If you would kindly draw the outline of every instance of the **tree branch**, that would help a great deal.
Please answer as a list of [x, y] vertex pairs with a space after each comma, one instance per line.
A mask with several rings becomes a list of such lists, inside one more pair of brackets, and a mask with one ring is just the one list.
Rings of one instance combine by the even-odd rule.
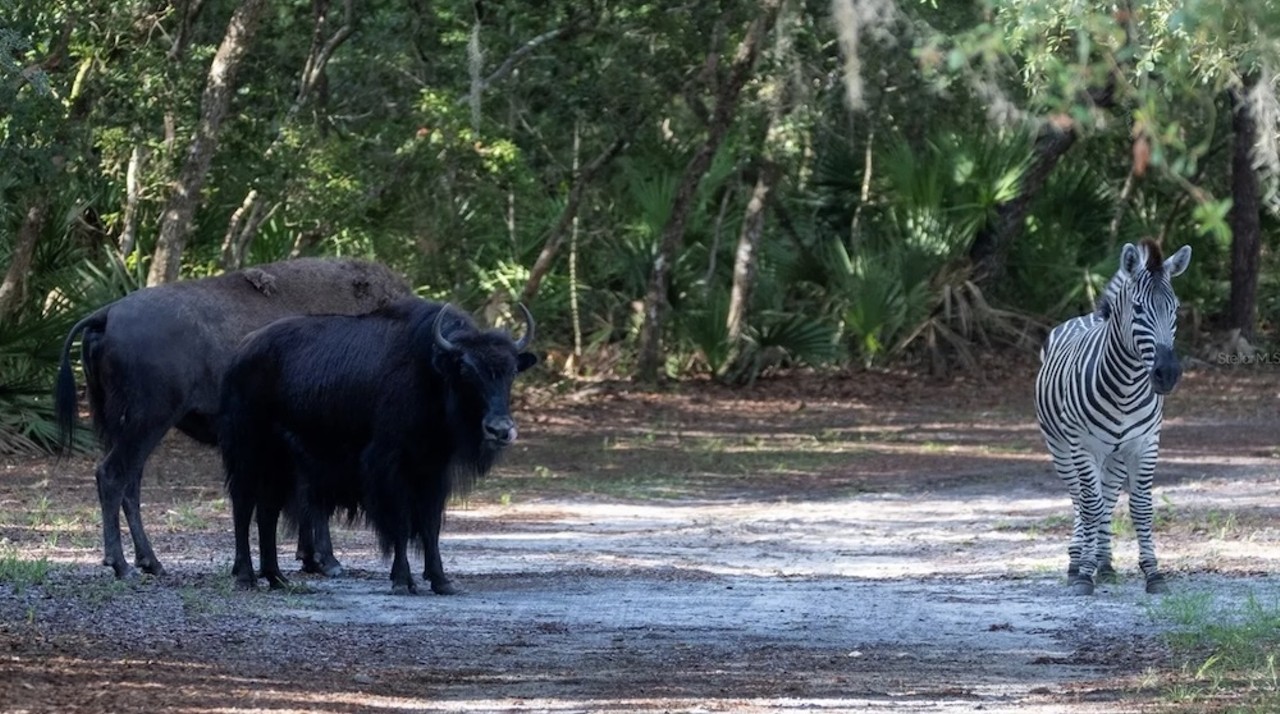
[[527, 304], [531, 303], [550, 268], [567, 233], [572, 224], [587, 188], [599, 172], [629, 144], [633, 131], [629, 130], [623, 132], [603, 151], [578, 173], [564, 208], [556, 224], [549, 233], [543, 248], [530, 271], [530, 275], [521, 293], [521, 301]]
[[[536, 49], [554, 40], [569, 36], [578, 30], [587, 16], [579, 16], [564, 26], [544, 33], [533, 38], [510, 54], [496, 70], [480, 81], [477, 90], [481, 94], [495, 84], [503, 80], [515, 70], [518, 64]], [[458, 99], [457, 103], [461, 105], [470, 102], [473, 94], [470, 92]]]

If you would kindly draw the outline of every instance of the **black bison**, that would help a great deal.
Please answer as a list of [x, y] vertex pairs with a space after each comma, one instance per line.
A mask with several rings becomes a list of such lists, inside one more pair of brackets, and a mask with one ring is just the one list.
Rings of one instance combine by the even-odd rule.
[[518, 342], [504, 331], [478, 329], [470, 319], [442, 304], [408, 298], [364, 316], [300, 317], [279, 321], [247, 337], [224, 378], [220, 443], [233, 512], [236, 546], [233, 573], [239, 587], [257, 586], [249, 546], [249, 524], [256, 513], [263, 576], [273, 588], [287, 585], [276, 559], [276, 525], [281, 514], [326, 523], [334, 512], [361, 513], [377, 532], [384, 553], [393, 552], [391, 575], [394, 592], [417, 592], [406, 555], [409, 542], [419, 540], [424, 550], [424, 576], [436, 594], [457, 592], [443, 569], [438, 540], [448, 498], [490, 470], [503, 449], [517, 438], [509, 403], [514, 377], [537, 363], [537, 357], [526, 351], [534, 335], [534, 319], [522, 305], [526, 327]]
[[[411, 293], [404, 281], [382, 265], [360, 261], [305, 258], [269, 264], [204, 279], [185, 281], [139, 290], [92, 313], [72, 327], [64, 345], [55, 391], [55, 409], [64, 444], [69, 444], [76, 420], [76, 387], [68, 356], [76, 335], [83, 332], [81, 352], [93, 422], [105, 455], [95, 472], [103, 520], [105, 562], [119, 578], [137, 575], [125, 558], [121, 542], [119, 515], [122, 507], [134, 542], [136, 566], [151, 574], [164, 572], [144, 531], [140, 513], [140, 488], [144, 464], [165, 434], [174, 426], [202, 443], [215, 444], [221, 380], [238, 344], [248, 333], [282, 317], [313, 313], [358, 314], [373, 310]], [[336, 573], [339, 569], [330, 549], [317, 551], [311, 544], [313, 533], [305, 527], [299, 531], [300, 553], [306, 569]]]

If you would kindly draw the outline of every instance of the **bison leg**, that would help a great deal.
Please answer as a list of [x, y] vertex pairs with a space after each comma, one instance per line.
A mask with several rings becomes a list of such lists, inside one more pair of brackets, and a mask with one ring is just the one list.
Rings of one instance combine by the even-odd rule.
[[427, 532], [423, 535], [424, 563], [424, 579], [428, 580], [432, 591], [441, 595], [452, 595], [460, 592], [449, 577], [445, 574], [439, 547], [439, 537], [442, 517], [434, 517], [429, 520]]
[[267, 579], [269, 585], [273, 590], [288, 587], [289, 583], [280, 570], [278, 559], [278, 551], [276, 539], [277, 526], [280, 512], [280, 508], [259, 506], [257, 515], [259, 530], [260, 561], [262, 565], [261, 576]]
[[343, 572], [341, 564], [333, 554], [333, 550], [328, 519], [320, 515], [304, 513], [299, 517], [297, 559], [302, 562], [301, 570], [306, 573], [322, 574], [328, 577], [340, 577]]
[[168, 422], [138, 414], [129, 420], [121, 419], [119, 426], [127, 431], [107, 435], [108, 451], [95, 473], [103, 521], [104, 545], [104, 565], [112, 567], [117, 578], [134, 578], [138, 573], [125, 559], [121, 542], [119, 514], [123, 509], [129, 526], [138, 565], [148, 573], [161, 574], [163, 569], [155, 555], [142, 524], [140, 508], [140, 490], [144, 464], [170, 427]]
[[118, 470], [114, 463], [113, 451], [98, 466], [95, 475], [102, 516], [104, 551], [103, 565], [111, 567], [117, 578], [135, 578], [137, 573], [125, 558], [120, 535], [120, 513], [123, 499], [124, 485], [117, 474]]
[[432, 496], [429, 506], [426, 528], [422, 536], [424, 556], [424, 578], [429, 581], [432, 591], [441, 595], [452, 595], [460, 592], [444, 571], [439, 545], [439, 537], [444, 517], [447, 494], [443, 492]]
[[417, 594], [417, 587], [412, 576], [407, 556], [407, 537], [396, 537], [394, 544], [394, 555], [390, 578], [393, 585], [392, 590], [394, 594]]
[[103, 564], [112, 568], [117, 578], [134, 578], [138, 573], [127, 561], [124, 555], [120, 530], [120, 512], [125, 511], [140, 563], [159, 571], [160, 567], [142, 528], [139, 500], [142, 465], [159, 438], [146, 440], [133, 450], [125, 449], [118, 445], [112, 446], [96, 470], [95, 476], [103, 521], [104, 555]]
[[255, 589], [257, 585], [251, 555], [249, 539], [249, 530], [252, 519], [253, 509], [251, 500], [233, 493], [232, 504], [235, 539], [235, 559], [232, 571], [237, 587], [244, 589]]
[[140, 500], [141, 472], [129, 479], [126, 488], [122, 505], [134, 544], [135, 554], [135, 563], [142, 571], [157, 576], [164, 575], [164, 569], [155, 554], [144, 529], [141, 517]]

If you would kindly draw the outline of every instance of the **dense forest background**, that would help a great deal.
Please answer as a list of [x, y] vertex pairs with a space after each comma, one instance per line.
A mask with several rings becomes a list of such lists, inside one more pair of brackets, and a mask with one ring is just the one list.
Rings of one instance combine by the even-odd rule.
[[303, 254], [376, 258], [405, 273], [424, 296], [447, 298], [497, 321], [519, 300], [532, 306], [552, 370], [563, 374], [633, 376], [645, 381], [699, 375], [742, 383], [778, 367], [908, 363], [937, 372], [974, 368], [977, 350], [1035, 348], [1047, 324], [1088, 309], [1126, 242], [1152, 237], [1168, 248], [1193, 245], [1193, 265], [1180, 282], [1183, 347], [1225, 334], [1267, 346], [1280, 318], [1275, 252], [1279, 45], [1267, 33], [1280, 26], [1276, 1], [770, 0], [703, 2], [340, 0], [0, 0], [0, 406], [0, 451], [49, 443], [48, 396], [57, 354], [69, 325], [92, 308], [140, 287]]

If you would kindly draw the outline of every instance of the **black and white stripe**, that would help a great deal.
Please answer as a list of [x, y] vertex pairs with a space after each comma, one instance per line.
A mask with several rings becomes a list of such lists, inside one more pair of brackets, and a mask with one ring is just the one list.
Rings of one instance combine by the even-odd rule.
[[1038, 421], [1056, 470], [1068, 488], [1074, 508], [1069, 574], [1073, 592], [1092, 594], [1095, 574], [1111, 572], [1111, 515], [1122, 487], [1129, 491], [1130, 512], [1139, 543], [1139, 561], [1149, 593], [1167, 589], [1158, 568], [1152, 536], [1153, 507], [1151, 489], [1159, 449], [1163, 396], [1174, 388], [1181, 372], [1173, 347], [1178, 305], [1170, 280], [1185, 271], [1191, 257], [1189, 245], [1164, 261], [1157, 244], [1145, 240], [1139, 247], [1127, 243], [1122, 250], [1120, 267], [1093, 313], [1069, 320], [1054, 328], [1041, 351], [1042, 365], [1035, 384]]

